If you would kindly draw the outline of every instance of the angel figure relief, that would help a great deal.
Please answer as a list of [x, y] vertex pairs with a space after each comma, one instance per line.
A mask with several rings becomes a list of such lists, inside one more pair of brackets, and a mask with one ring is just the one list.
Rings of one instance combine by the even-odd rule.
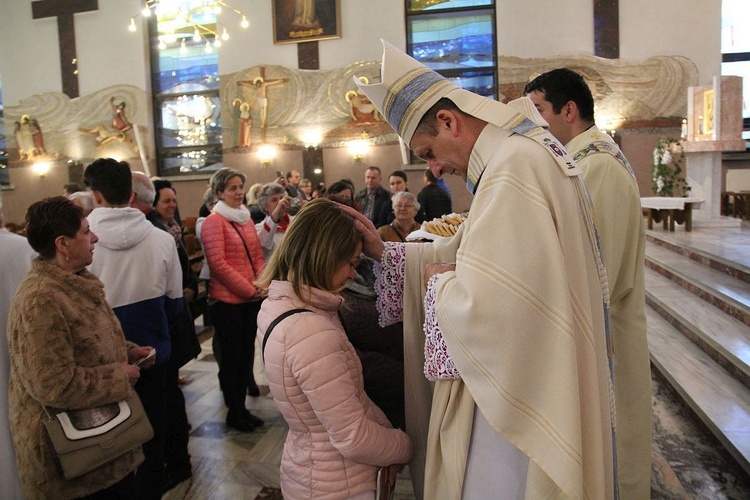
[[[377, 109], [365, 94], [350, 89], [345, 95], [346, 100], [349, 104], [350, 112], [350, 124], [366, 124], [383, 121]], [[368, 85], [369, 81], [366, 77], [359, 77], [359, 80]]]
[[126, 144], [132, 147], [137, 154], [138, 150], [137, 144], [129, 132], [133, 130], [133, 125], [128, 119], [125, 113], [126, 103], [122, 101], [116, 104], [114, 95], [110, 99], [110, 104], [112, 112], [112, 117], [111, 126], [106, 124], [102, 124], [90, 129], [81, 128], [80, 131], [84, 133], [95, 135], [99, 147], [103, 146], [115, 140]]
[[40, 126], [37, 120], [32, 118], [27, 114], [23, 114], [20, 121], [15, 121], [14, 133], [20, 160], [32, 160], [47, 154], [44, 145], [43, 134]]

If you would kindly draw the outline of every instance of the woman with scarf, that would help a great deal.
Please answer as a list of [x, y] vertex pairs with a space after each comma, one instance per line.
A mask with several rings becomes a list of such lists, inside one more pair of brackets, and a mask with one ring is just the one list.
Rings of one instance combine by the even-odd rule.
[[211, 188], [219, 200], [211, 214], [203, 222], [201, 235], [204, 251], [211, 271], [209, 291], [210, 308], [217, 341], [221, 351], [219, 362], [219, 382], [228, 410], [226, 420], [227, 426], [243, 432], [250, 432], [263, 424], [263, 420], [251, 414], [245, 407], [245, 398], [248, 391], [257, 392], [257, 386], [251, 376], [254, 353], [255, 334], [257, 327], [257, 315], [264, 292], [253, 284], [264, 266], [263, 252], [248, 209], [244, 204], [244, 188], [246, 177], [242, 172], [225, 167], [216, 172], [210, 179]]

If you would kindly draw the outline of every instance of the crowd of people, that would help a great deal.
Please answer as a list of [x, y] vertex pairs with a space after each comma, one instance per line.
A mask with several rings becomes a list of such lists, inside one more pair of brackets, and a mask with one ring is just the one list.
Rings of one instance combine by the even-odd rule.
[[[427, 163], [420, 192], [410, 192], [405, 171], [391, 171], [386, 189], [380, 167], [367, 166], [361, 191], [348, 178], [315, 188], [294, 169], [270, 183], [249, 185], [245, 172], [224, 166], [211, 176], [194, 229], [205, 256], [199, 277], [190, 264], [175, 187], [110, 158], [96, 159], [84, 171], [85, 186], [66, 184], [64, 195], [41, 200], [28, 207], [24, 238], [0, 229], [0, 324], [9, 341], [0, 358], [0, 438], [5, 459], [1, 477], [9, 497], [48, 498], [156, 498], [192, 475], [188, 443], [190, 430], [178, 370], [201, 352], [189, 306], [201, 280], [206, 289], [228, 429], [249, 434], [265, 424], [245, 406], [266, 385], [289, 427], [279, 475], [284, 498], [374, 498], [378, 469], [390, 482], [407, 462], [417, 498], [648, 498], [650, 487], [650, 380], [645, 328], [643, 264], [644, 232], [637, 187], [629, 164], [613, 140], [594, 126], [593, 97], [582, 76], [565, 68], [545, 73], [528, 84], [525, 97], [506, 105], [465, 91], [385, 42], [381, 83], [358, 85], [408, 146]], [[137, 393], [154, 432], [152, 440], [75, 479], [64, 479], [55, 467], [55, 453], [42, 431], [46, 410], [56, 413], [123, 401]], [[424, 243], [407, 238], [425, 221], [453, 212], [444, 174], [461, 175], [473, 197], [471, 210], [455, 236]], [[411, 88], [425, 89], [418, 99], [405, 93]]]

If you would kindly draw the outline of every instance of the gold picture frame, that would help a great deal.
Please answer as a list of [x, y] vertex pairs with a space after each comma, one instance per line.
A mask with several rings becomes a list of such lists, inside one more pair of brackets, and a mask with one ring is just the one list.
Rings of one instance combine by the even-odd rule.
[[714, 131], [714, 90], [710, 89], [705, 91], [703, 95], [703, 124], [701, 133], [704, 135], [711, 135]]
[[340, 5], [340, 0], [272, 0], [273, 14], [274, 44], [287, 44], [330, 39], [341, 38]]

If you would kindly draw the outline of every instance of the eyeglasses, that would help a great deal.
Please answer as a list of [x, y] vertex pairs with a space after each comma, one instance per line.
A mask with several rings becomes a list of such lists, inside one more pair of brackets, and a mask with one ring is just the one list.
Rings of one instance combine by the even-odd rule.
[[401, 205], [403, 204], [396, 204], [398, 205], [394, 205], [394, 209], [410, 208], [414, 208], [416, 206], [413, 204], [407, 204]]

